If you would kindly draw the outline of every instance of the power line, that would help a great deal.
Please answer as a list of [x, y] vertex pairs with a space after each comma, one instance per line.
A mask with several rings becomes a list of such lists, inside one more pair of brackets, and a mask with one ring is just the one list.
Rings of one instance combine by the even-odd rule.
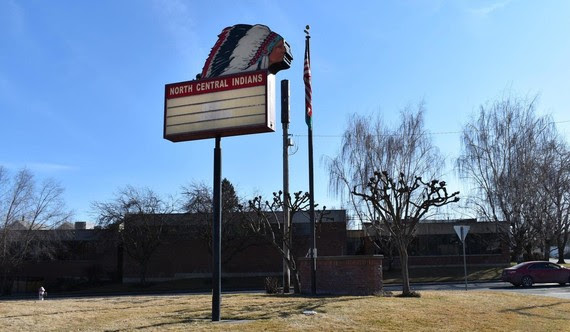
[[[464, 132], [462, 131], [443, 131], [441, 132], [427, 132], [422, 135], [450, 135], [461, 134]], [[345, 135], [333, 134], [322, 134], [324, 135], [313, 134], [313, 137], [320, 138], [340, 138], [344, 136]], [[570, 120], [565, 120], [563, 121], [559, 121], [551, 122], [551, 124], [555, 124], [570, 123]], [[385, 134], [381, 135], [374, 135], [377, 136], [382, 136], [386, 137], [393, 136], [400, 136], [397, 134]], [[291, 134], [293, 136], [302, 137], [306, 137], [309, 135], [303, 134]]]

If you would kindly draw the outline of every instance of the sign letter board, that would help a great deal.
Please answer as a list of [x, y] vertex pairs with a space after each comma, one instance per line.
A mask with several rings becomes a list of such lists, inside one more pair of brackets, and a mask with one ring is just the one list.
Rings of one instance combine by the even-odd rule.
[[275, 131], [275, 113], [274, 76], [263, 70], [206, 79], [175, 83], [165, 84], [165, 97], [164, 138], [173, 142], [196, 140], [209, 138], [231, 136]]

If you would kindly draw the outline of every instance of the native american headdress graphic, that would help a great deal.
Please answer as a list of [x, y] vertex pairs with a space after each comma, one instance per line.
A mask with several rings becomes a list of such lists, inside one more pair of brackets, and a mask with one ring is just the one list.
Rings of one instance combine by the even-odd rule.
[[[289, 45], [280, 35], [271, 31], [266, 25], [254, 25], [238, 24], [224, 29], [219, 35], [217, 40], [208, 57], [201, 73], [201, 78], [208, 78], [242, 72], [266, 69], [273, 74], [283, 69], [289, 69], [292, 59], [292, 57]], [[274, 61], [277, 56], [278, 61]]]

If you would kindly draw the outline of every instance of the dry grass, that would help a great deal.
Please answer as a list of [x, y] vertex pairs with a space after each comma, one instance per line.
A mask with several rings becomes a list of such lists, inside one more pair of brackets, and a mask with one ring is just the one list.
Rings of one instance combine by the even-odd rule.
[[[224, 295], [222, 305], [222, 322], [211, 323], [211, 295], [156, 296], [140, 296], [47, 300], [42, 302], [33, 300], [11, 301], [0, 301], [0, 331], [80, 331], [84, 330], [107, 331], [152, 330], [229, 330], [233, 331], [248, 330], [313, 330], [326, 331], [353, 330], [418, 331], [570, 331], [570, 301], [552, 298], [493, 292], [424, 291], [421, 298], [369, 297], [321, 297], [273, 296], [262, 294], [238, 294]], [[310, 316], [303, 314], [303, 310], [314, 310], [318, 314]]]

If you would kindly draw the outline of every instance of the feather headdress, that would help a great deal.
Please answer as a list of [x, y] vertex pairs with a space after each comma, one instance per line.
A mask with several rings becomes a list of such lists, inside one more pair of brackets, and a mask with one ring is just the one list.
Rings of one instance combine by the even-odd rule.
[[[203, 68], [201, 78], [207, 78], [254, 70], [267, 69], [274, 73], [280, 70], [289, 68], [292, 58], [290, 51], [289, 46], [280, 35], [271, 31], [266, 25], [254, 25], [238, 24], [224, 29], [218, 36], [218, 39], [210, 53]], [[268, 58], [274, 47], [281, 41], [284, 41], [285, 53], [282, 63], [274, 64], [269, 69], [269, 62]]]

